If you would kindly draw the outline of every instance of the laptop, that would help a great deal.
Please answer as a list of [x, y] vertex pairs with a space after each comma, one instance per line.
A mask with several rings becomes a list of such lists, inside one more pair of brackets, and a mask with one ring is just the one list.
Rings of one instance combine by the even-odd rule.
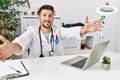
[[62, 62], [62, 64], [67, 65], [78, 68], [84, 70], [90, 67], [99, 61], [103, 54], [110, 41], [106, 41], [95, 45], [92, 49], [90, 53], [89, 57], [79, 56], [72, 58], [68, 60]]

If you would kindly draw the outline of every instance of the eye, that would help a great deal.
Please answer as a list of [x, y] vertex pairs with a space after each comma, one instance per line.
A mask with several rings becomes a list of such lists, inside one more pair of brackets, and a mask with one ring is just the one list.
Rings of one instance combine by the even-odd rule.
[[43, 14], [44, 17], [46, 17], [46, 14]]
[[49, 17], [52, 18], [53, 16], [53, 14], [50, 14]]

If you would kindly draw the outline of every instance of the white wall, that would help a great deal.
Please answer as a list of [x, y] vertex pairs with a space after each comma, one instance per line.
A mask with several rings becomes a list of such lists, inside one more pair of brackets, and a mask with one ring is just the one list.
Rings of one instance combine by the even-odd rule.
[[84, 22], [85, 16], [88, 15], [91, 21], [92, 20], [96, 18], [100, 18], [99, 17], [95, 12], [96, 7], [100, 5], [104, 5], [107, 1], [109, 1], [109, 3], [116, 6], [118, 2], [118, 0], [70, 0], [71, 1], [65, 0], [28, 0], [30, 1], [31, 9], [25, 8], [24, 7], [23, 11], [27, 11], [29, 12], [33, 11], [37, 11], [37, 10], [41, 5], [45, 4], [49, 4], [54, 6], [56, 13], [56, 15], [61, 17], [63, 21], [63, 22], [67, 23], [76, 22]]
[[[115, 47], [115, 51], [120, 53], [120, 10], [118, 15], [119, 19], [118, 22], [119, 24], [116, 29], [116, 40], [115, 43], [116, 41], [115, 45], [116, 43]], [[120, 9], [120, 6], [119, 7]]]
[[[70, 1], [66, 0], [29, 0], [30, 2], [31, 9], [25, 8], [21, 9], [24, 11], [27, 11], [30, 16], [32, 11], [37, 11], [37, 10], [41, 5], [45, 4], [49, 4], [54, 6], [56, 12], [56, 16], [60, 16], [62, 18], [62, 22], [67, 23], [72, 23], [83, 22], [84, 24], [85, 17], [86, 15], [90, 17], [89, 18], [90, 21], [100, 18], [100, 16], [96, 14], [96, 7], [102, 5], [103, 5], [107, 2], [109, 2], [109, 4], [115, 6], [119, 8], [120, 6], [119, 4], [120, 2], [119, 0], [68, 0]], [[118, 15], [120, 16], [118, 13], [113, 14], [115, 15], [111, 15], [107, 17], [106, 16], [104, 27], [105, 25], [104, 35], [105, 38], [111, 39], [111, 43], [110, 50], [115, 50], [113, 51], [117, 50], [115, 51], [119, 50], [115, 47], [120, 47], [116, 42], [119, 42], [120, 40], [120, 38], [118, 37], [120, 33], [120, 29], [118, 33], [117, 34], [118, 22], [119, 22]]]

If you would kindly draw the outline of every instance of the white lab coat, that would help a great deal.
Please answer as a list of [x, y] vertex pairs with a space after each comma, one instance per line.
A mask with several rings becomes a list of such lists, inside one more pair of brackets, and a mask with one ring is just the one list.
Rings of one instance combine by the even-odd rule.
[[[39, 25], [37, 26], [29, 26], [26, 31], [14, 40], [13, 43], [17, 43], [22, 47], [22, 51], [24, 54], [24, 52], [28, 47], [29, 45], [30, 51], [28, 58], [38, 58], [41, 53], [40, 41], [39, 36]], [[80, 27], [67, 28], [52, 26], [53, 27], [53, 31], [54, 39], [56, 39], [56, 35], [58, 36], [58, 40], [59, 40], [58, 44], [55, 44], [54, 42], [54, 52], [53, 56], [58, 55], [62, 55], [64, 54], [62, 42], [61, 40], [67, 38], [79, 38], [80, 40]], [[42, 43], [43, 55], [45, 56], [49, 56], [49, 52], [51, 49], [51, 45], [50, 40], [51, 34], [50, 32], [49, 39], [49, 43], [47, 40], [44, 34], [41, 32]]]

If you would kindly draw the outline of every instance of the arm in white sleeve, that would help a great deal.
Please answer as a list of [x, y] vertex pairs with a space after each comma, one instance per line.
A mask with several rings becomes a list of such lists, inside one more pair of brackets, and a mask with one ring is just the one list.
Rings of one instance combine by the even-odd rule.
[[81, 38], [80, 33], [80, 31], [82, 27], [81, 25], [80, 27], [76, 27], [66, 28], [61, 27], [60, 31], [61, 33], [61, 37], [62, 39], [69, 38], [73, 38], [80, 39], [85, 38], [85, 36], [84, 34]]
[[26, 48], [32, 40], [32, 34], [30, 29], [26, 29], [28, 30], [26, 31], [14, 40], [12, 43], [16, 43], [20, 45], [22, 48], [22, 52], [23, 54]]

